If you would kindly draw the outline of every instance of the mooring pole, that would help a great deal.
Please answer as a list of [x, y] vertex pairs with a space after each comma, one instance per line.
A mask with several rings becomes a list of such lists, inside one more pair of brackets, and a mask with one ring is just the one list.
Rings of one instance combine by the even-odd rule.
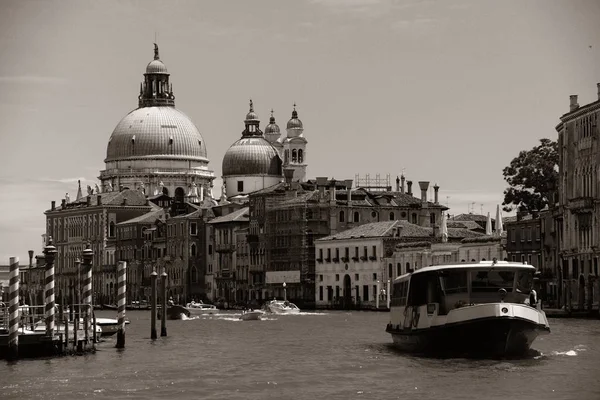
[[19, 338], [18, 334], [19, 322], [19, 257], [10, 257], [9, 282], [9, 306], [8, 310], [9, 316], [9, 338], [7, 359], [14, 360], [18, 358], [18, 354]]
[[84, 274], [83, 281], [83, 301], [85, 309], [84, 312], [84, 327], [86, 344], [89, 343], [89, 330], [92, 312], [92, 263], [94, 254], [92, 250], [89, 241], [82, 253], [83, 263], [83, 270]]
[[125, 325], [126, 303], [126, 271], [127, 265], [125, 261], [119, 261], [117, 269], [117, 282], [118, 292], [117, 296], [118, 312], [118, 327], [116, 348], [125, 348]]
[[161, 293], [162, 297], [161, 306], [162, 310], [161, 315], [161, 336], [167, 336], [166, 321], [167, 300], [166, 297], [167, 293], [166, 286], [167, 276], [166, 269], [167, 268], [163, 267], [163, 271], [161, 275], [162, 279], [161, 280]]
[[390, 285], [391, 285], [390, 279], [388, 279], [387, 282], [387, 293], [386, 291], [387, 299], [387, 308], [390, 309], [391, 297], [391, 289]]
[[54, 284], [54, 262], [57, 251], [53, 243], [52, 237], [49, 237], [48, 243], [43, 252], [45, 256], [46, 265], [45, 266], [45, 304], [46, 326], [46, 336], [53, 340], [55, 327], [55, 307]]
[[[157, 303], [157, 283], [156, 281], [157, 277], [157, 273], [154, 269], [151, 275], [151, 339], [157, 339], [156, 323]], [[166, 310], [161, 310], [161, 314], [165, 314]]]

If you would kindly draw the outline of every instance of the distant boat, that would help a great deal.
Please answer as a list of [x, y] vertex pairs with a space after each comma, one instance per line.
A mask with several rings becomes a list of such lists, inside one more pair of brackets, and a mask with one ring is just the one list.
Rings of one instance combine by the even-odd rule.
[[394, 280], [389, 322], [385, 331], [391, 334], [394, 344], [402, 350], [419, 353], [468, 355], [481, 356], [520, 356], [526, 353], [537, 336], [551, 333], [545, 313], [534, 304], [528, 304], [535, 270], [533, 266], [514, 262], [498, 261], [494, 260], [468, 264], [464, 263], [426, 267], [399, 277]]
[[254, 320], [260, 320], [262, 315], [264, 314], [264, 312], [259, 310], [244, 310], [239, 318], [241, 320], [247, 321]]
[[298, 314], [302, 311], [294, 304], [286, 300], [276, 300], [274, 299], [264, 304], [263, 309], [267, 312], [278, 314]]
[[213, 314], [219, 311], [215, 305], [211, 304], [206, 304], [201, 301], [197, 302], [193, 301], [186, 304], [186, 308], [190, 313], [190, 315], [196, 315]]

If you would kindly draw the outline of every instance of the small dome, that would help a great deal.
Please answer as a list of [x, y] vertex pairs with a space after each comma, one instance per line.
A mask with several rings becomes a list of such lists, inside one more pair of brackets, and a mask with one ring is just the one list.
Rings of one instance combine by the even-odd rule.
[[243, 137], [234, 143], [227, 151], [224, 156], [222, 164], [222, 172], [223, 176], [248, 175], [267, 175], [282, 176], [281, 168], [282, 162], [276, 149], [266, 140], [262, 137]]
[[280, 129], [278, 125], [276, 124], [275, 119], [273, 115], [271, 115], [269, 123], [266, 127], [265, 130], [265, 134], [280, 134]]
[[131, 112], [122, 119], [115, 128], [109, 140], [107, 148], [107, 156], [105, 162], [128, 159], [167, 159], [208, 161], [206, 147], [203, 138], [195, 125], [188, 116], [173, 107], [153, 107], [139, 108]]
[[295, 105], [294, 104], [294, 109], [292, 113], [292, 118], [288, 121], [287, 125], [287, 129], [303, 129], [303, 125], [301, 121], [298, 117], [298, 113], [295, 109]]
[[168, 74], [167, 69], [163, 62], [158, 59], [154, 59], [156, 60], [153, 60], [147, 65], [146, 70], [146, 74]]
[[252, 121], [259, 121], [259, 118], [257, 114], [252, 110], [246, 115], [245, 122]]

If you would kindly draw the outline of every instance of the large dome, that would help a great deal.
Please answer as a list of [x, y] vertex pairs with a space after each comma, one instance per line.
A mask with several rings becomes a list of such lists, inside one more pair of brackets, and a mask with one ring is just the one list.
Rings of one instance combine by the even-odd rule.
[[109, 140], [105, 162], [129, 159], [167, 159], [203, 161], [208, 162], [206, 148], [203, 138], [195, 125], [185, 114], [173, 107], [154, 107], [138, 108], [127, 115], [118, 123]]
[[276, 149], [267, 141], [262, 136], [257, 137], [244, 137], [235, 142], [227, 151], [224, 156], [222, 164], [222, 176], [228, 176], [267, 175], [282, 176], [281, 168], [282, 162]]

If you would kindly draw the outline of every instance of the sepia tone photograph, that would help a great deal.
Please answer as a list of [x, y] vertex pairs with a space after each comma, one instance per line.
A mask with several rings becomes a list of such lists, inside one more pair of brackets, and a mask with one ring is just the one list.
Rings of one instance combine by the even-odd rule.
[[0, 187], [0, 399], [258, 399], [572, 399], [600, 399], [600, 143], [600, 1], [585, 0], [0, 0]]

